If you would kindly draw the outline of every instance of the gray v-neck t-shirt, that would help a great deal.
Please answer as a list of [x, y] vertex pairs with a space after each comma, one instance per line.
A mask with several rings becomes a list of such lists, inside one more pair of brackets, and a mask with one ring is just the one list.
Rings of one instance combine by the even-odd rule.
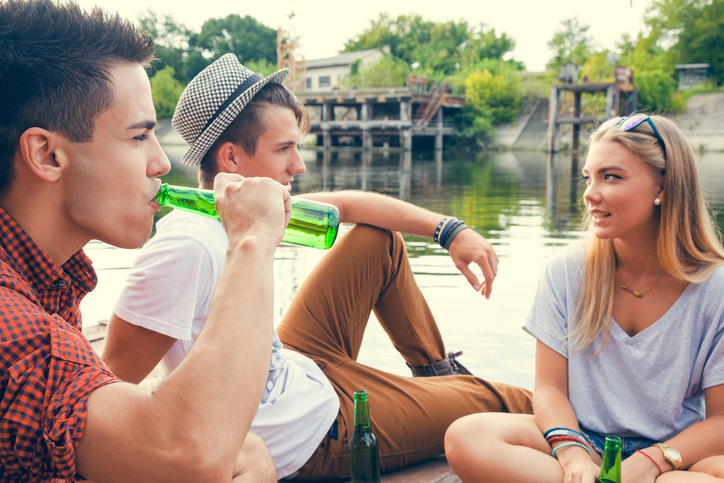
[[551, 257], [541, 277], [533, 306], [526, 320], [524, 330], [568, 360], [569, 399], [581, 426], [599, 433], [624, 437], [643, 437], [664, 442], [705, 417], [704, 390], [724, 382], [724, 268], [717, 269], [704, 283], [690, 283], [674, 305], [654, 324], [632, 337], [623, 331], [612, 318], [608, 340], [602, 352], [595, 356], [605, 337], [601, 332], [587, 349], [577, 351], [569, 350], [566, 337], [575, 327], [574, 315], [578, 305], [585, 258], [583, 245], [579, 242], [568, 246]]

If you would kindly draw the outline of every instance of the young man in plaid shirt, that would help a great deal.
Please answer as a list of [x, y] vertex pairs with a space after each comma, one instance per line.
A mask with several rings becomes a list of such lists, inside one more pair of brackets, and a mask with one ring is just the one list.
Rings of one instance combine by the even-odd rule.
[[[261, 439], [247, 432], [266, 382], [273, 327], [273, 257], [291, 211], [288, 191], [276, 182], [221, 174], [215, 185], [218, 210], [230, 240], [227, 259], [203, 334], [183, 364], [152, 391], [119, 381], [97, 356], [81, 332], [80, 301], [96, 285], [96, 274], [81, 248], [93, 238], [124, 248], [137, 247], [148, 238], [158, 206], [154, 198], [170, 165], [153, 134], [156, 117], [145, 67], [153, 57], [152, 41], [124, 20], [96, 9], [87, 14], [73, 4], [60, 4], [50, 0], [0, 0], [0, 329], [0, 481], [73, 481], [84, 478], [95, 481], [276, 481], [274, 465]], [[234, 287], [250, 278], [258, 282], [240, 294]], [[230, 373], [227, 366], [245, 368]]]

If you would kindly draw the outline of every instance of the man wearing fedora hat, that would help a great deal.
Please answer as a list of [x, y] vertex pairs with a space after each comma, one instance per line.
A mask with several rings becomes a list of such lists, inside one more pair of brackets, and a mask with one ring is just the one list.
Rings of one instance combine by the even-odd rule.
[[[432, 237], [450, 251], [451, 257], [476, 291], [489, 298], [498, 260], [489, 242], [461, 222], [384, 195], [355, 191], [309, 193], [301, 196], [337, 205], [342, 222], [355, 224], [321, 260], [299, 288], [275, 333], [267, 382], [251, 431], [261, 436], [274, 459], [279, 478], [315, 479], [346, 478], [349, 474], [348, 441], [354, 426], [354, 390], [365, 389], [369, 393], [372, 423], [379, 442], [382, 472], [396, 470], [442, 453], [444, 432], [457, 417], [482, 411], [532, 412], [529, 391], [472, 377], [445, 349], [436, 322], [414, 279], [400, 232]], [[140, 252], [110, 321], [104, 358], [117, 376], [138, 383], [160, 362], [170, 372], [184, 359], [206, 319], [208, 303], [227, 249], [227, 238], [217, 221], [176, 210], [159, 221], [157, 234]], [[172, 124], [191, 146], [181, 162], [199, 166], [199, 186], [212, 189], [217, 173], [273, 178], [290, 191], [295, 176], [306, 171], [297, 146], [310, 125], [307, 111], [282, 82], [289, 70], [282, 70], [264, 78], [245, 68], [232, 53], [213, 62], [187, 86], [176, 108]], [[415, 376], [451, 376], [403, 378], [360, 364], [356, 360], [366, 325], [373, 311]], [[470, 262], [479, 265], [485, 278], [481, 283], [469, 268]], [[255, 282], [251, 279], [237, 288], [240, 294]], [[228, 371], [244, 371], [245, 367], [228, 367]]]
[[[156, 117], [146, 67], [153, 58], [153, 41], [123, 18], [96, 8], [86, 13], [74, 3], [51, 0], [0, 0], [0, 289], [0, 482], [73, 482], [84, 479], [102, 482], [276, 481], [275, 465], [260, 438], [248, 432], [266, 383], [273, 329], [273, 259], [291, 209], [288, 192], [273, 180], [243, 179], [237, 175], [220, 175], [215, 186], [217, 206], [228, 237], [227, 257], [206, 320], [206, 327], [184, 364], [152, 390], [120, 381], [101, 360], [81, 331], [80, 301], [96, 286], [97, 276], [83, 248], [92, 238], [123, 248], [137, 248], [149, 237], [159, 205], [154, 198], [170, 164], [153, 133]], [[255, 283], [239, 294], [236, 287], [252, 278]], [[224, 364], [245, 369], [227, 374]]]

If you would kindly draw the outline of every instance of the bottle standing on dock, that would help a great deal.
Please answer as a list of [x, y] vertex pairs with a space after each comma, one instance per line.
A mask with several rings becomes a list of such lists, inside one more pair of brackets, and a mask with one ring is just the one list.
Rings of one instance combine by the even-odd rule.
[[[295, 197], [291, 197], [292, 213], [282, 241], [321, 249], [329, 249], [336, 239], [340, 219], [338, 210], [334, 205]], [[214, 192], [210, 190], [162, 184], [156, 199], [162, 206], [168, 205], [174, 208], [218, 219], [214, 201]]]
[[371, 429], [367, 391], [356, 391], [354, 395], [355, 401], [354, 430], [349, 442], [351, 477], [351, 483], [380, 483], [380, 471], [378, 443]]
[[621, 456], [622, 440], [617, 437], [606, 437], [604, 450], [599, 478], [600, 483], [621, 483]]

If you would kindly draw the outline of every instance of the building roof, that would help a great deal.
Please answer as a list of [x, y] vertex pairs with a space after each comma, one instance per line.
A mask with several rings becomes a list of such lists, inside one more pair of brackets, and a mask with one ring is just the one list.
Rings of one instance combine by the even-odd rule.
[[676, 65], [676, 69], [678, 70], [687, 69], [705, 69], [710, 67], [710, 64], [706, 63], [701, 63], [697, 64], [682, 64]]
[[306, 66], [307, 70], [316, 68], [329, 67], [343, 65], [350, 65], [358, 59], [366, 57], [377, 52], [383, 52], [378, 48], [373, 49], [343, 53], [333, 57], [318, 59], [310, 59], [306, 60]]

